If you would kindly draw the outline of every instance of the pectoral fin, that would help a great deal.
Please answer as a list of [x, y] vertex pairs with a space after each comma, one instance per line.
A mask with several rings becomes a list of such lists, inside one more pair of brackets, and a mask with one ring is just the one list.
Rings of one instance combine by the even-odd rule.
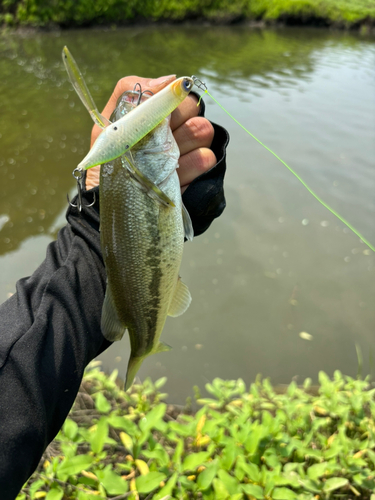
[[176, 207], [173, 201], [157, 186], [146, 176], [135, 167], [134, 163], [128, 157], [128, 155], [125, 156], [127, 162], [126, 165], [131, 175], [136, 181], [146, 192], [151, 198], [165, 206]]
[[107, 287], [104, 301], [102, 309], [101, 324], [101, 329], [104, 336], [107, 340], [113, 342], [121, 339], [126, 331], [126, 327], [121, 323], [119, 319], [115, 308], [111, 290], [110, 286], [107, 283]]
[[190, 304], [192, 299], [188, 287], [182, 282], [180, 277], [179, 277], [171, 303], [169, 307], [168, 315], [174, 317], [182, 315], [188, 308]]
[[191, 219], [189, 214], [186, 208], [182, 202], [182, 214], [184, 230], [185, 236], [188, 241], [192, 241], [194, 236], [194, 232]]

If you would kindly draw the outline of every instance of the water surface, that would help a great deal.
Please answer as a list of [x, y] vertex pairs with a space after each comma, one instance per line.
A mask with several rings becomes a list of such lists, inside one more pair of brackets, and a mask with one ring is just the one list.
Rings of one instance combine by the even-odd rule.
[[[110, 31], [97, 30], [43, 33], [32, 36], [13, 35], [0, 39], [0, 93], [2, 100], [0, 124], [0, 301], [14, 291], [16, 280], [31, 273], [44, 258], [46, 246], [64, 223], [66, 193], [75, 190], [71, 172], [88, 150], [91, 120], [67, 81], [60, 54], [64, 44], [68, 45], [81, 67], [99, 108], [104, 106], [118, 79], [128, 74], [156, 77], [173, 73], [180, 75], [198, 74], [208, 84], [210, 91], [240, 122], [286, 161], [321, 197], [375, 244], [375, 181], [374, 170], [375, 144], [375, 39], [350, 34], [308, 29], [250, 30], [245, 27], [226, 28], [186, 27], [140, 27]], [[242, 378], [248, 383], [260, 372], [276, 383], [287, 383], [295, 376], [299, 382], [309, 375], [315, 380], [320, 369], [332, 374], [335, 368], [356, 376], [358, 365], [355, 344], [363, 351], [365, 373], [373, 368], [370, 360], [375, 334], [375, 255], [312, 197], [287, 169], [229, 119], [217, 105], [207, 98], [207, 117], [225, 126], [231, 135], [225, 190], [228, 208], [205, 234], [186, 245], [181, 275], [191, 290], [193, 302], [186, 314], [177, 319], [168, 318], [162, 340], [173, 346], [173, 351], [148, 358], [140, 372], [140, 378], [168, 376], [167, 390], [173, 401], [182, 402], [195, 384], [202, 388], [212, 377]], [[101, 358], [106, 369], [119, 368], [122, 377], [125, 373], [128, 355], [127, 341], [110, 348]]]

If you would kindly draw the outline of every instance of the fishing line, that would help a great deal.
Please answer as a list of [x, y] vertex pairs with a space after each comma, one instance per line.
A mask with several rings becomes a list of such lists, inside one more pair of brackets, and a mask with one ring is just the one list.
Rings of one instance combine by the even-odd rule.
[[[345, 219], [318, 196], [296, 172], [274, 152], [249, 131], [209, 93], [204, 82], [193, 76], [192, 78], [197, 86], [202, 90], [236, 123], [248, 134], [263, 147], [268, 151], [286, 167], [299, 181], [318, 202], [322, 205], [336, 217], [354, 233], [364, 243], [375, 253], [375, 247], [356, 229]], [[197, 105], [199, 105], [203, 95], [203, 93], [200, 97]]]

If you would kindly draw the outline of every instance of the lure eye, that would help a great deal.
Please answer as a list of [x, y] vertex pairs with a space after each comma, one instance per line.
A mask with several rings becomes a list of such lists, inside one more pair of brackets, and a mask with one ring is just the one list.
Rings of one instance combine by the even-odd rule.
[[117, 126], [116, 126], [112, 128], [114, 129], [113, 130], [117, 131]]
[[193, 82], [189, 79], [187, 79], [187, 78], [183, 80], [183, 86], [185, 90], [185, 91], [189, 91], [191, 90], [193, 86]]

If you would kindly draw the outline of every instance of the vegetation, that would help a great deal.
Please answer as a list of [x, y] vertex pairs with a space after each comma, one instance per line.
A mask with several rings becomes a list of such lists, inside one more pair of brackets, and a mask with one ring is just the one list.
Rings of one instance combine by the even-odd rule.
[[375, 500], [375, 389], [370, 389], [368, 380], [355, 380], [336, 371], [332, 381], [322, 371], [319, 376], [320, 386], [313, 392], [307, 379], [301, 389], [292, 381], [284, 394], [277, 394], [267, 380], [257, 380], [247, 391], [243, 380], [231, 381], [215, 380], [205, 387], [213, 398], [202, 398], [197, 393], [197, 403], [204, 406], [194, 414], [186, 409], [168, 406], [162, 402], [166, 395], [159, 392], [166, 379], [134, 386], [130, 394], [124, 393], [115, 383], [117, 371], [108, 376], [92, 366], [87, 372], [72, 412], [42, 460], [38, 469], [16, 499], [79, 500], [129, 499], [134, 500], [201, 499], [206, 500], [295, 500], [354, 499]]
[[231, 22], [243, 20], [263, 21], [269, 23], [280, 21], [288, 23], [334, 25], [340, 27], [357, 27], [361, 25], [375, 26], [375, 5], [373, 0], [186, 0], [0, 0], [0, 22], [9, 25], [29, 25], [44, 26], [52, 23], [64, 27], [110, 23], [118, 23], [165, 20], [169, 21], [198, 20], [210, 20], [214, 22]]

